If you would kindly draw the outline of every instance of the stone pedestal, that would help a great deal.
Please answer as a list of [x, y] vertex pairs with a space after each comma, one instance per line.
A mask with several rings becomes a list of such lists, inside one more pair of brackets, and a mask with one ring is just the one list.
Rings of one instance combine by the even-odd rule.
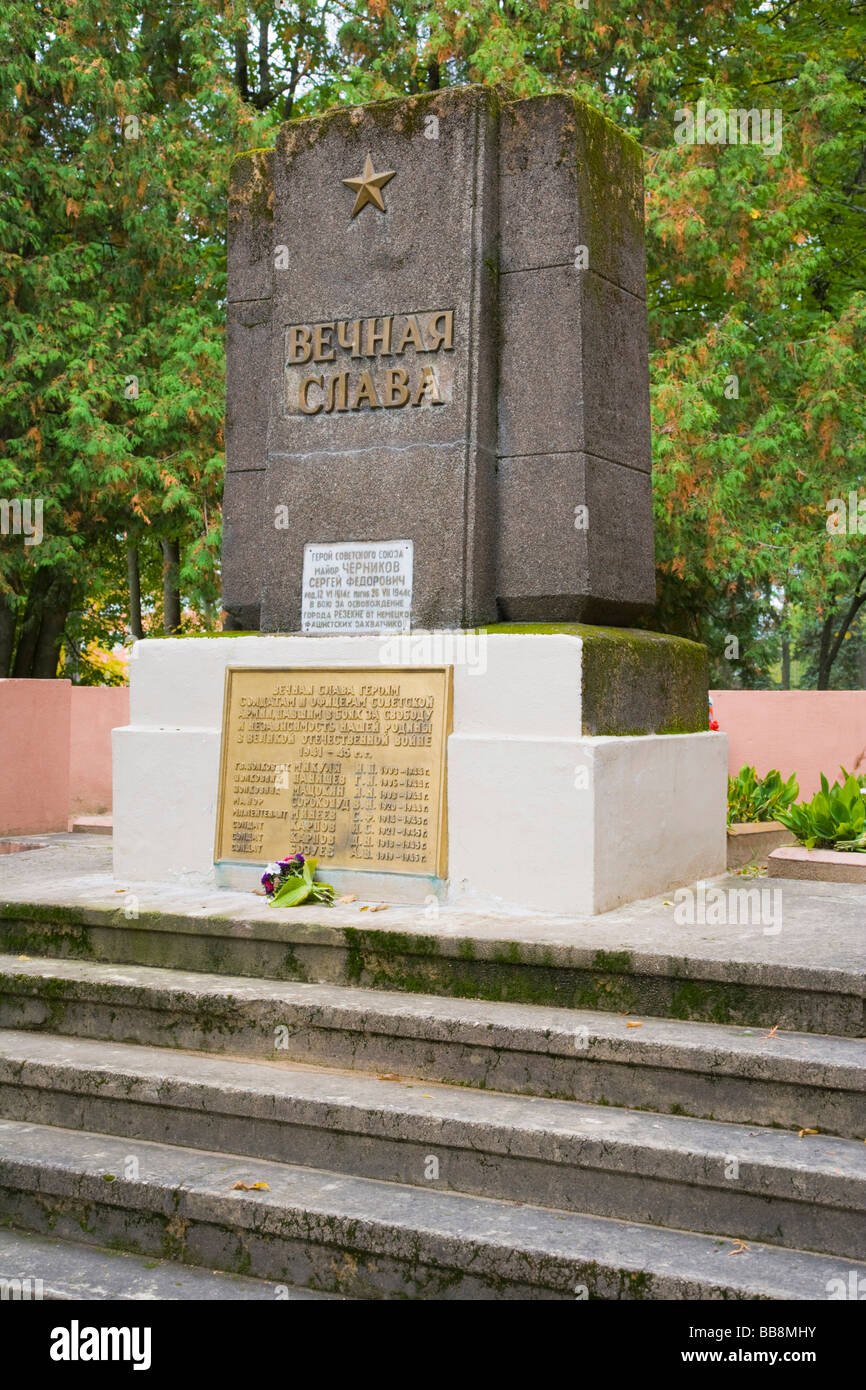
[[272, 635], [147, 640], [136, 645], [131, 666], [131, 724], [114, 732], [114, 870], [122, 881], [161, 881], [205, 886], [254, 883], [261, 870], [248, 865], [214, 867], [214, 845], [225, 668], [231, 666], [303, 668], [454, 666], [453, 731], [447, 743], [448, 873], [443, 881], [406, 875], [326, 873], [335, 886], [370, 901], [423, 903], [432, 895], [478, 911], [517, 910], [573, 915], [594, 913], [725, 871], [726, 737], [706, 731], [706, 654], [691, 642], [646, 633], [573, 624], [530, 629], [503, 626], [476, 633], [442, 632], [376, 637]]
[[[222, 585], [224, 605], [235, 629], [322, 631], [305, 621], [301, 581], [308, 546], [355, 543], [414, 547], [411, 627], [463, 627], [497, 620], [633, 621], [654, 604], [651, 453], [641, 150], [594, 108], [559, 94], [512, 102], [493, 89], [470, 86], [332, 112], [280, 127], [276, 150], [241, 154], [233, 164], [228, 226], [227, 401]], [[379, 612], [366, 630], [394, 627]], [[366, 169], [377, 182], [357, 196]], [[331, 632], [353, 630], [333, 621]]]

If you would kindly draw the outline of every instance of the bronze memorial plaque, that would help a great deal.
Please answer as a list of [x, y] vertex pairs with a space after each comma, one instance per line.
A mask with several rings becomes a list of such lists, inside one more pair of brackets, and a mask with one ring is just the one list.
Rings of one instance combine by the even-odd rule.
[[219, 861], [266, 863], [296, 852], [318, 859], [323, 872], [327, 867], [447, 876], [445, 751], [452, 718], [452, 668], [370, 668], [227, 668], [226, 675], [215, 858]]

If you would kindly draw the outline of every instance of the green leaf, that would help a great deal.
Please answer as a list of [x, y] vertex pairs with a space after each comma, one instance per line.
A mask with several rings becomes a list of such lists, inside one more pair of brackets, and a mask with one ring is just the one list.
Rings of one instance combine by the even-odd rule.
[[285, 883], [271, 899], [271, 905], [289, 907], [302, 904], [311, 894], [311, 884], [303, 879], [292, 878]]

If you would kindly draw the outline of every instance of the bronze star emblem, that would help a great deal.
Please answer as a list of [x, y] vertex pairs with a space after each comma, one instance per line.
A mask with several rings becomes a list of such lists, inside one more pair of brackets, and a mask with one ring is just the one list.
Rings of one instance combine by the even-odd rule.
[[355, 178], [346, 178], [341, 181], [358, 194], [351, 215], [353, 219], [367, 203], [371, 203], [384, 213], [385, 207], [381, 190], [394, 176], [396, 171], [384, 171], [376, 173], [369, 153], [366, 158], [363, 174]]

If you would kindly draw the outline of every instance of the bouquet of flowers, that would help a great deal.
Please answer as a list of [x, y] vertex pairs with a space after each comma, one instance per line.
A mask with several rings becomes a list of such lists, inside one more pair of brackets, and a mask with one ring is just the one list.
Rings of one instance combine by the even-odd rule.
[[314, 881], [314, 877], [317, 861], [298, 853], [268, 865], [261, 881], [271, 905], [289, 907], [312, 901], [329, 904], [334, 901], [335, 891], [331, 885]]

